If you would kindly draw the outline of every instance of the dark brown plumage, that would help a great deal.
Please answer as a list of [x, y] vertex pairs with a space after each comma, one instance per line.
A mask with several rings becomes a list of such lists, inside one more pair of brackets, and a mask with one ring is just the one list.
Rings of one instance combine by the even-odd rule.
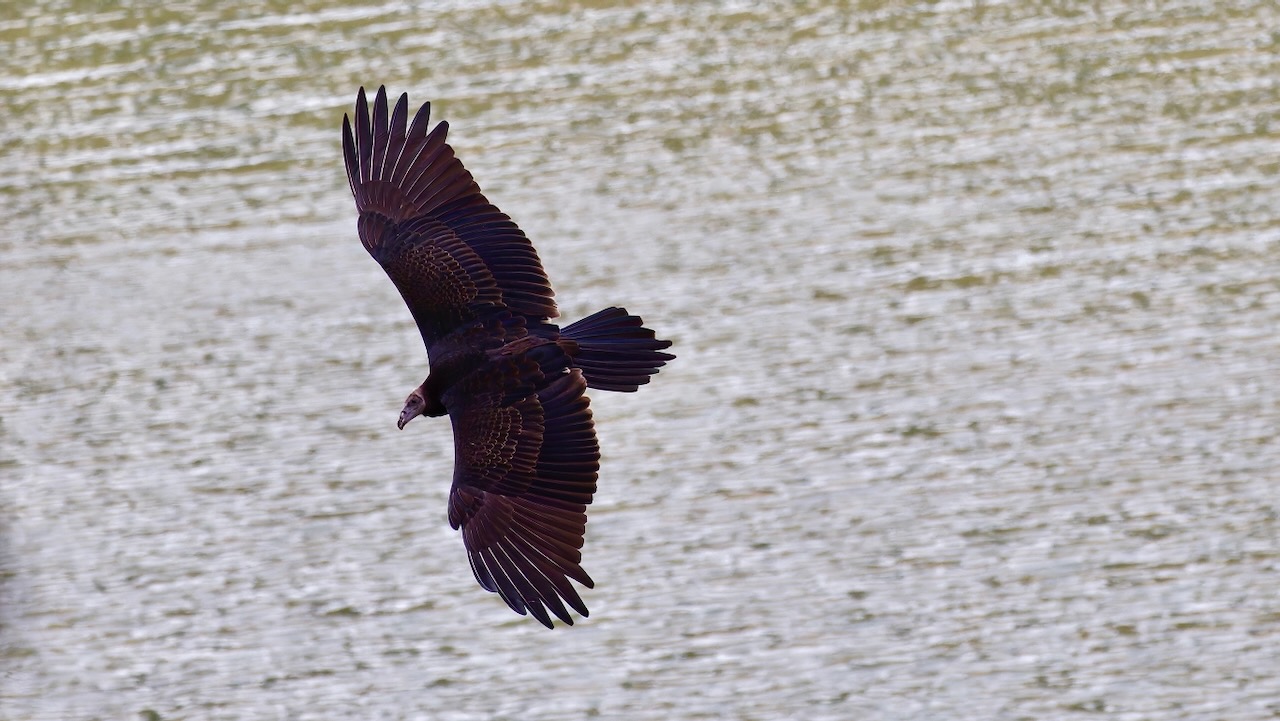
[[549, 282], [531, 242], [511, 220], [488, 201], [445, 141], [448, 123], [440, 122], [428, 133], [429, 104], [424, 104], [409, 122], [407, 94], [389, 110], [385, 88], [380, 88], [370, 112], [363, 87], [356, 101], [354, 124], [344, 115], [343, 148], [347, 174], [359, 214], [358, 231], [364, 246], [391, 278], [413, 315], [426, 347], [431, 373], [410, 395], [397, 423], [400, 428], [419, 415], [451, 417], [456, 464], [447, 512], [452, 527], [461, 529], [473, 573], [482, 587], [498, 594], [514, 610], [552, 626], [548, 610], [567, 624], [573, 624], [567, 605], [585, 617], [588, 611], [569, 578], [589, 588], [595, 584], [581, 566], [587, 507], [595, 491], [600, 457], [586, 388], [633, 392], [675, 356], [661, 351], [670, 346], [622, 308], [607, 308], [562, 329], [549, 321], [558, 314]]

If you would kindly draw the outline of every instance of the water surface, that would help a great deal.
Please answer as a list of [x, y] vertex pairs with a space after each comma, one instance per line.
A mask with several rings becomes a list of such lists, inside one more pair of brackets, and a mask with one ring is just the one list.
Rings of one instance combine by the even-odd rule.
[[[780, 719], [1270, 718], [1279, 713], [1276, 470], [1279, 465], [1280, 167], [1280, 12], [1265, 3], [1011, 3], [310, 3], [264, 10], [254, 3], [46, 3], [0, 11], [0, 191], [7, 213], [0, 258], [0, 702], [11, 719], [125, 718]], [[592, 398], [605, 457], [586, 548], [591, 619], [549, 632], [477, 588], [445, 515], [452, 442], [443, 422], [393, 428], [402, 400], [427, 372], [419, 340], [399, 297], [357, 242], [337, 130], [358, 86], [383, 84], [432, 106], [487, 194], [535, 239], [567, 318], [623, 303], [675, 341], [680, 358], [640, 394]]]

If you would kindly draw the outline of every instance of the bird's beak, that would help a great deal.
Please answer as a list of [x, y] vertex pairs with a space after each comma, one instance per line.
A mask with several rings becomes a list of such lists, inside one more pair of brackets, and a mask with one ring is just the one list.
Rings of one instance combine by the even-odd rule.
[[397, 422], [397, 427], [401, 430], [414, 418], [420, 415], [420, 411], [416, 411], [408, 407], [406, 407], [401, 413]]

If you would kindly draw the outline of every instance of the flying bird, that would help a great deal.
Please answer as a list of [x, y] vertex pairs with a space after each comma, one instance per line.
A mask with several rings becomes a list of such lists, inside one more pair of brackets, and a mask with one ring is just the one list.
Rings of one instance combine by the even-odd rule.
[[498, 595], [515, 611], [553, 627], [548, 610], [566, 624], [574, 624], [567, 606], [585, 618], [589, 612], [570, 579], [590, 589], [595, 583], [581, 566], [587, 507], [596, 489], [600, 455], [586, 389], [634, 392], [675, 355], [661, 351], [671, 346], [623, 308], [609, 307], [561, 329], [550, 321], [558, 316], [552, 289], [534, 246], [510, 218], [489, 202], [446, 140], [448, 124], [441, 121], [428, 133], [430, 103], [423, 104], [409, 122], [407, 93], [389, 110], [385, 87], [380, 87], [370, 112], [363, 87], [358, 93], [353, 120], [343, 115], [343, 156], [358, 215], [358, 233], [365, 248], [387, 273], [407, 305], [424, 340], [429, 364], [427, 379], [409, 395], [396, 424], [401, 429], [417, 416], [450, 416], [454, 441], [454, 470], [447, 515], [453, 529], [460, 529], [473, 575], [483, 588]]

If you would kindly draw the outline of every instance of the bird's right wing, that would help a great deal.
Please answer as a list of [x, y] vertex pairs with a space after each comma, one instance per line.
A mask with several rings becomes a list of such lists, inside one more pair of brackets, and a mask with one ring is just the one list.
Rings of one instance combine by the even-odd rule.
[[558, 315], [549, 281], [532, 244], [515, 223], [487, 200], [446, 141], [448, 123], [441, 122], [428, 134], [430, 104], [424, 104], [409, 124], [407, 93], [389, 111], [385, 87], [379, 89], [370, 113], [363, 87], [359, 90], [353, 123], [344, 115], [343, 149], [347, 175], [359, 213], [358, 231], [365, 248], [380, 263], [398, 289], [414, 317], [429, 351], [433, 343], [463, 324], [503, 309], [534, 319], [548, 319]]
[[455, 445], [455, 474], [449, 500], [449, 523], [461, 529], [473, 573], [482, 588], [497, 593], [517, 614], [530, 613], [547, 627], [553, 626], [546, 609], [567, 624], [573, 625], [565, 603], [585, 617], [588, 611], [569, 579], [591, 588], [594, 583], [580, 565], [587, 509], [595, 490], [600, 457], [584, 380], [576, 368], [547, 379], [534, 361], [524, 358], [507, 358], [469, 376], [447, 391], [444, 401], [452, 421]]

